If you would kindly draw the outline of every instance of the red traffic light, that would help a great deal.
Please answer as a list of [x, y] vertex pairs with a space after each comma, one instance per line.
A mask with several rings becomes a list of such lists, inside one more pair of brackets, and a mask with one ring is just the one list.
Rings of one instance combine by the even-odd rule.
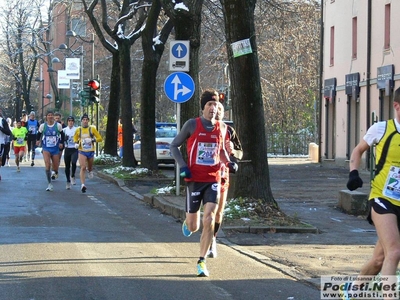
[[90, 80], [88, 83], [88, 87], [89, 85], [92, 89], [97, 90], [100, 88], [100, 83], [96, 80]]
[[225, 93], [219, 93], [219, 102], [223, 104], [225, 100]]

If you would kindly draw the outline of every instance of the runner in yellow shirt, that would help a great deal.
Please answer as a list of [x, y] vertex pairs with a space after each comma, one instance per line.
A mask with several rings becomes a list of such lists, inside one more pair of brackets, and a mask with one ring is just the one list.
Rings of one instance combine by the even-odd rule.
[[15, 128], [13, 128], [12, 132], [14, 143], [14, 148], [15, 160], [17, 167], [17, 173], [18, 171], [19, 173], [20, 169], [19, 163], [23, 161], [22, 160], [25, 154], [25, 147], [26, 149], [28, 131], [26, 127], [22, 126], [22, 124], [21, 120], [18, 120]]
[[78, 150], [78, 154], [80, 167], [80, 171], [81, 189], [82, 193], [85, 193], [87, 188], [86, 188], [85, 184], [86, 168], [88, 172], [88, 178], [91, 179], [93, 178], [93, 168], [94, 154], [95, 148], [94, 143], [103, 141], [101, 136], [94, 126], [89, 125], [89, 118], [87, 114], [84, 114], [81, 118], [81, 126], [75, 131], [74, 138], [75, 146]]

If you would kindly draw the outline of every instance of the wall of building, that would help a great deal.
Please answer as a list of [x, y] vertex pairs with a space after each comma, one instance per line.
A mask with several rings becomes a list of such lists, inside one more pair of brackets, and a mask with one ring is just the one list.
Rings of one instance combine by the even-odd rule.
[[[348, 96], [345, 91], [346, 84], [345, 79], [346, 74], [359, 73], [360, 77], [360, 90], [358, 99], [349, 98], [353, 101], [359, 101], [358, 135], [361, 139], [372, 124], [372, 112], [379, 116], [380, 110], [379, 98], [380, 94], [377, 85], [378, 67], [394, 65], [394, 90], [400, 86], [400, 74], [395, 73], [400, 70], [400, 36], [397, 32], [400, 24], [400, 19], [396, 17], [400, 11], [400, 1], [382, 0], [371, 0], [372, 23], [371, 30], [371, 65], [370, 88], [370, 106], [368, 110], [367, 84], [368, 16], [368, 0], [323, 0], [324, 10], [324, 33], [323, 80], [333, 78], [337, 80], [335, 103], [336, 119], [334, 123], [334, 136], [328, 140], [334, 144], [334, 157], [325, 157], [326, 149], [325, 141], [326, 135], [326, 113], [325, 99], [322, 104], [321, 124], [321, 151], [322, 161], [326, 160], [333, 161], [338, 165], [347, 165], [349, 156], [348, 141]], [[385, 5], [390, 4], [391, 13], [390, 30], [390, 49], [384, 49]], [[357, 58], [352, 57], [353, 18], [357, 17]], [[331, 30], [334, 25], [334, 64], [330, 64]], [[363, 168], [367, 167], [366, 154], [364, 154]]]

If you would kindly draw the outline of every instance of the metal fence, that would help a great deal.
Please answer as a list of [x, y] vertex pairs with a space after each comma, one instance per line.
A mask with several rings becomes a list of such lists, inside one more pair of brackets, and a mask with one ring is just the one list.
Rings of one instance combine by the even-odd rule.
[[309, 148], [309, 144], [315, 142], [315, 138], [314, 135], [306, 132], [302, 133], [291, 134], [283, 133], [271, 133], [267, 134], [267, 146], [268, 154], [281, 155], [308, 155]]

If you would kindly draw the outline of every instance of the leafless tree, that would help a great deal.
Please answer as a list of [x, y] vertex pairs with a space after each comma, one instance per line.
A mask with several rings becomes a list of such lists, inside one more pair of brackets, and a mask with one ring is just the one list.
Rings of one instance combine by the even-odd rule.
[[22, 109], [29, 110], [33, 108], [30, 97], [30, 93], [32, 82], [35, 78], [35, 74], [38, 57], [36, 47], [36, 32], [35, 28], [38, 23], [38, 3], [34, 2], [33, 4], [22, 0], [14, 0], [6, 3], [0, 12], [2, 21], [0, 23], [4, 37], [3, 41], [0, 45], [3, 53], [7, 58], [3, 57], [0, 65], [3, 74], [8, 82], [13, 81], [14, 93], [15, 104], [13, 114], [15, 118], [20, 118]]

